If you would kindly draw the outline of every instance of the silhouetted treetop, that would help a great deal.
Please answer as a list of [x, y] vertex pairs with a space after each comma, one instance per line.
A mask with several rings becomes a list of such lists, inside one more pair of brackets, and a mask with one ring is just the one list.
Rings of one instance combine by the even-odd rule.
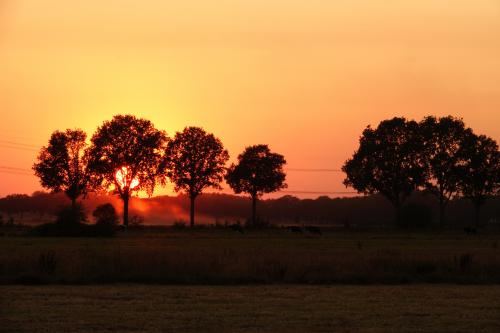
[[351, 159], [347, 160], [342, 169], [346, 174], [345, 185], [352, 187], [361, 193], [368, 194], [379, 193], [385, 196], [398, 210], [411, 193], [425, 182], [425, 166], [422, 160], [422, 140], [420, 139], [418, 122], [409, 121], [404, 118], [394, 118], [390, 120], [383, 120], [375, 130], [369, 126], [363, 131], [358, 149]]
[[229, 167], [226, 180], [233, 190], [238, 194], [243, 192], [251, 194], [253, 196], [260, 196], [265, 193], [271, 193], [287, 187], [285, 181], [286, 175], [282, 167], [287, 163], [284, 156], [276, 153], [272, 153], [267, 145], [255, 145], [246, 148], [244, 152], [238, 156], [238, 164], [233, 164]]
[[176, 191], [184, 191], [190, 195], [199, 195], [205, 188], [210, 187], [221, 189], [220, 184], [224, 178], [225, 164], [229, 158], [229, 154], [224, 148], [222, 142], [212, 134], [199, 127], [187, 127], [181, 132], [177, 132], [174, 138], [168, 143], [166, 153], [166, 174], [174, 182]]
[[238, 156], [238, 164], [232, 164], [228, 169], [226, 176], [226, 181], [236, 194], [245, 193], [250, 194], [252, 201], [252, 225], [256, 227], [256, 204], [258, 199], [262, 194], [274, 192], [287, 187], [285, 181], [286, 175], [282, 167], [286, 164], [285, 156], [271, 152], [267, 145], [255, 145], [246, 148], [244, 152]]
[[86, 133], [79, 129], [73, 130], [69, 129], [63, 132], [55, 131], [51, 136], [48, 145], [42, 148], [33, 167], [34, 172], [40, 179], [41, 185], [45, 188], [49, 189], [53, 192], [63, 192], [71, 199], [73, 207], [78, 197], [85, 194], [92, 189], [93, 185], [90, 181], [85, 157], [86, 139]]
[[448, 203], [454, 196], [458, 195], [460, 182], [462, 177], [461, 173], [462, 167], [467, 158], [464, 148], [464, 141], [468, 136], [472, 135], [472, 130], [466, 127], [462, 119], [455, 118], [450, 116], [439, 118], [428, 116], [420, 124], [420, 130], [424, 145], [424, 153], [426, 166], [427, 178], [425, 185], [426, 189], [437, 196], [440, 201], [440, 217], [441, 225], [444, 225], [445, 215], [445, 208]]
[[110, 121], [104, 122], [102, 126], [98, 128], [91, 141], [91, 145], [88, 152], [89, 160], [89, 169], [96, 180], [105, 188], [112, 187], [124, 201], [124, 224], [128, 225], [128, 201], [133, 191], [145, 191], [151, 196], [157, 183], [164, 183], [164, 178], [160, 174], [159, 166], [162, 161], [168, 138], [164, 131], [157, 130], [149, 120], [138, 118], [132, 115], [117, 115]]
[[500, 189], [500, 154], [498, 145], [495, 140], [483, 135], [476, 135], [472, 133], [468, 133], [464, 140], [462, 150], [466, 160], [460, 166], [459, 190], [464, 197], [468, 199], [473, 203], [476, 210], [476, 224], [479, 225], [479, 220], [480, 208], [486, 202], [487, 198], [495, 194]]
[[181, 132], [177, 132], [174, 138], [168, 143], [165, 156], [165, 162], [163, 167], [166, 174], [175, 185], [175, 191], [185, 191], [189, 196], [191, 200], [191, 226], [194, 226], [194, 203], [195, 199], [205, 188], [209, 187], [221, 189], [220, 183], [224, 180], [225, 164], [229, 158], [229, 154], [224, 148], [222, 142], [212, 134], [199, 127], [187, 127]]
[[151, 121], [130, 115], [115, 115], [111, 121], [106, 121], [97, 130], [91, 140], [91, 146], [89, 150], [89, 165], [94, 175], [100, 179], [105, 187], [114, 186], [119, 193], [131, 189], [121, 189], [116, 179], [116, 173], [120, 168], [125, 167], [129, 168], [128, 179], [128, 185], [134, 179], [138, 179], [139, 183], [138, 187], [134, 188], [135, 191], [143, 190], [151, 195], [157, 182], [162, 181], [158, 174], [158, 167], [163, 157], [163, 153], [168, 139], [166, 133], [155, 128]]

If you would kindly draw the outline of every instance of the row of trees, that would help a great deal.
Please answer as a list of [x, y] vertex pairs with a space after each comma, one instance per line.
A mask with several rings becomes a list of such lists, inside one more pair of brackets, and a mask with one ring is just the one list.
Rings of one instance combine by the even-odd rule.
[[366, 127], [361, 137], [359, 148], [344, 165], [342, 170], [346, 173], [344, 184], [354, 188], [360, 193], [368, 194], [379, 193], [386, 197], [395, 207], [397, 218], [404, 201], [416, 190], [422, 190], [436, 195], [439, 200], [440, 210], [440, 224], [442, 228], [445, 224], [445, 208], [452, 199], [461, 196], [470, 200], [474, 205], [476, 213], [476, 224], [479, 223], [480, 210], [487, 198], [500, 192], [500, 154], [498, 145], [494, 140], [484, 135], [477, 135], [459, 119], [451, 116], [439, 118], [429, 116], [418, 122], [401, 118], [395, 118], [381, 122], [377, 128]]
[[55, 192], [63, 192], [71, 199], [73, 210], [77, 205], [77, 200], [90, 192], [111, 190], [123, 200], [123, 224], [128, 226], [128, 204], [131, 196], [141, 190], [151, 195], [157, 185], [164, 185], [170, 180], [175, 186], [175, 191], [185, 192], [191, 200], [190, 221], [192, 227], [195, 222], [195, 199], [207, 188], [220, 188], [223, 180], [237, 193], [248, 193], [252, 200], [252, 225], [257, 224], [256, 204], [259, 197], [265, 193], [277, 191], [286, 187], [284, 168], [286, 161], [282, 155], [271, 152], [267, 145], [256, 145], [248, 147], [238, 157], [237, 163], [225, 168], [230, 156], [219, 138], [198, 127], [187, 127], [170, 139], [164, 131], [155, 128], [151, 121], [130, 115], [118, 115], [98, 128], [88, 144], [86, 133], [80, 129], [53, 132], [48, 145], [42, 148], [33, 167], [43, 187]]

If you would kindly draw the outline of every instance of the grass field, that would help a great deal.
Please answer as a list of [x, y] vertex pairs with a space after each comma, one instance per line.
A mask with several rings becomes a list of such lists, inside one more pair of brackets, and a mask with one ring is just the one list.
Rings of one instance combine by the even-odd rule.
[[293, 234], [280, 230], [254, 231], [242, 235], [226, 230], [176, 231], [172, 229], [159, 230], [129, 231], [114, 238], [66, 238], [0, 237], [0, 284], [18, 284], [59, 283], [63, 284], [112, 283], [213, 284], [378, 284], [437, 283], [488, 284], [500, 284], [500, 234], [469, 236], [457, 233], [345, 232], [329, 232], [321, 236]]
[[317, 286], [280, 285], [270, 286], [177, 286], [133, 285], [97, 285], [93, 286], [0, 286], [0, 331], [5, 332], [238, 332], [466, 332], [500, 332], [500, 286], [420, 285], [412, 286]]

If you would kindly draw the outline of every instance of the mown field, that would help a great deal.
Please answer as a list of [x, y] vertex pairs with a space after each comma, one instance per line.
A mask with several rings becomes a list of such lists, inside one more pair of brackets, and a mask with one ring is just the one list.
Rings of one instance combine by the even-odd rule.
[[193, 231], [188, 230], [178, 231], [171, 229], [153, 229], [149, 230], [121, 232], [114, 238], [51, 238], [16, 236], [0, 236], [0, 284], [29, 284], [52, 283], [62, 284], [123, 283], [197, 284], [218, 285], [253, 284], [399, 284], [424, 283], [499, 284], [500, 280], [500, 234], [484, 234], [469, 236], [459, 233], [351, 232], [328, 231], [321, 236], [309, 234], [294, 234], [278, 229], [259, 231], [250, 231], [242, 235], [229, 230], [210, 229]]
[[500, 286], [425, 285], [403, 286], [313, 286], [291, 285], [257, 286], [169, 286], [147, 285], [95, 285], [85, 286], [0, 286], [0, 331], [7, 332], [187, 332], [377, 332], [500, 332]]

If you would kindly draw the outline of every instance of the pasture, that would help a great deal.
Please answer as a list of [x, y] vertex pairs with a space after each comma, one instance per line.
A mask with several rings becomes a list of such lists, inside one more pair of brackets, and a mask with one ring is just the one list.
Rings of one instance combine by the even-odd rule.
[[413, 286], [303, 286], [293, 285], [256, 286], [169, 286], [147, 285], [95, 285], [89, 286], [0, 286], [0, 322], [5, 332], [129, 332], [314, 332], [500, 332], [500, 286], [417, 285]]
[[17, 236], [0, 236], [0, 284], [46, 284], [134, 283], [220, 285], [277, 284], [398, 284], [429, 283], [500, 284], [500, 233], [469, 235], [459, 232], [449, 233], [426, 232], [418, 233], [381, 231], [377, 232], [354, 232], [326, 231], [321, 236], [314, 234], [297, 234], [278, 229], [251, 231], [242, 234], [226, 229], [175, 230], [171, 228], [141, 229], [119, 233], [115, 238], [52, 238]]

